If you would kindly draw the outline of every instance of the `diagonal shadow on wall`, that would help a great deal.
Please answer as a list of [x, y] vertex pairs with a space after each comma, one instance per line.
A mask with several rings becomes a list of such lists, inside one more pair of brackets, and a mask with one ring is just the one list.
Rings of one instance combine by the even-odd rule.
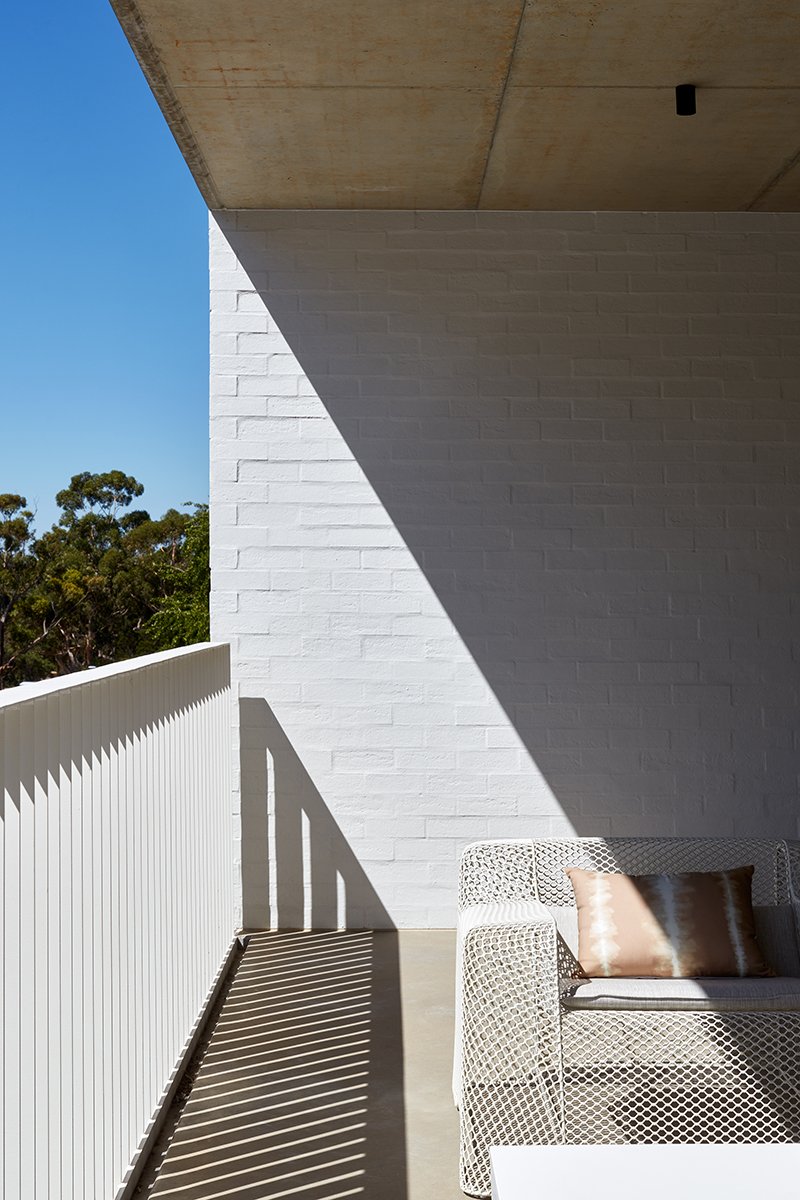
[[[762, 441], [796, 434], [750, 421], [752, 403], [741, 400], [720, 338], [715, 378], [687, 378], [684, 389], [660, 390], [657, 359], [636, 361], [643, 352], [625, 317], [598, 303], [603, 287], [591, 238], [559, 273], [540, 264], [567, 243], [546, 214], [465, 214], [463, 230], [437, 225], [433, 214], [382, 214], [359, 226], [355, 214], [255, 214], [224, 216], [225, 235], [329, 414], [572, 826], [580, 833], [791, 835], [798, 822], [795, 781], [798, 764], [789, 715], [798, 695], [788, 616], [791, 602], [786, 542], [792, 495], [782, 493]], [[670, 332], [682, 318], [665, 276], [663, 303], [651, 320], [656, 332]], [[707, 415], [719, 412], [743, 418], [720, 430], [732, 442], [717, 448]], [[744, 504], [770, 478], [778, 484], [771, 509]], [[727, 527], [719, 529], [720, 503], [708, 482], [729, 479]], [[603, 348], [610, 336], [631, 377], [616, 376]], [[758, 303], [748, 290], [740, 296], [743, 320], [758, 321]], [[571, 292], [566, 267], [596, 281]], [[664, 441], [664, 421], [675, 426], [674, 443]], [[788, 421], [790, 405], [772, 405]], [[516, 281], [504, 293], [499, 276]]]
[[390, 917], [267, 701], [259, 697], [240, 700], [241, 811], [242, 849], [243, 921], [244, 929], [330, 929], [395, 928]]
[[[310, 1196], [361, 1195], [367, 1200], [405, 1200], [407, 1193], [403, 1041], [398, 940], [392, 922], [268, 703], [259, 697], [240, 700], [243, 912], [245, 929], [275, 929], [251, 940], [231, 994], [229, 1052], [220, 1028], [211, 1040], [212, 1058], [222, 1070], [242, 1061], [259, 1098], [276, 1093], [275, 1129], [263, 1127], [258, 1196], [284, 1195], [295, 1188]], [[295, 1149], [281, 1150], [288, 1137]]]

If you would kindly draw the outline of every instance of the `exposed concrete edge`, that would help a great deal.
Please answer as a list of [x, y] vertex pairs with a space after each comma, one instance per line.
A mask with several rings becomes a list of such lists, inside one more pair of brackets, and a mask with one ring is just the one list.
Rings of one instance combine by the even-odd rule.
[[234, 965], [242, 955], [249, 939], [247, 935], [240, 934], [234, 938], [212, 985], [204, 1004], [175, 1067], [160, 1097], [153, 1116], [121, 1185], [113, 1200], [131, 1200], [145, 1166], [163, 1128], [171, 1106], [185, 1073], [204, 1034], [210, 1017], [224, 985]]
[[224, 208], [213, 178], [180, 103], [171, 85], [135, 0], [110, 0], [111, 6], [130, 45], [181, 152], [207, 205], [212, 209]]
[[752, 201], [745, 206], [745, 211], [770, 211], [760, 208], [763, 203], [768, 200], [770, 194], [780, 182], [800, 164], [800, 150], [797, 150], [793, 155], [786, 159], [777, 171], [767, 182], [757, 194]]
[[528, 8], [528, 0], [521, 0], [520, 11], [503, 81], [498, 98], [494, 121], [487, 149], [475, 206], [476, 211], [481, 210], [482, 199], [490, 164], [511, 78], [516, 53], [524, 21]]

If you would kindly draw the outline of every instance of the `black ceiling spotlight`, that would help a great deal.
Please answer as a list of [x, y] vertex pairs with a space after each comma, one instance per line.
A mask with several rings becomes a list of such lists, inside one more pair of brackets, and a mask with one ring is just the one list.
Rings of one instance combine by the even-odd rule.
[[696, 92], [695, 85], [691, 84], [682, 84], [675, 87], [676, 103], [676, 114], [679, 116], [688, 116], [696, 114]]

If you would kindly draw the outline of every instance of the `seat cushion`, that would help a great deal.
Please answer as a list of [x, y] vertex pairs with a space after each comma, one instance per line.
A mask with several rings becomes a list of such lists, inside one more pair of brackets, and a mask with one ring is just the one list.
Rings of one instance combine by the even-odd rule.
[[565, 1008], [596, 1011], [754, 1011], [800, 1011], [800, 978], [784, 976], [769, 978], [708, 977], [701, 979], [622, 978], [575, 981], [561, 997]]
[[577, 961], [578, 949], [578, 917], [577, 908], [573, 905], [556, 906], [550, 904], [549, 911], [554, 919], [558, 934]]
[[798, 946], [796, 921], [792, 904], [765, 906], [754, 906], [753, 911], [754, 915], [756, 938], [766, 961], [776, 974], [782, 976], [800, 976], [800, 953]]

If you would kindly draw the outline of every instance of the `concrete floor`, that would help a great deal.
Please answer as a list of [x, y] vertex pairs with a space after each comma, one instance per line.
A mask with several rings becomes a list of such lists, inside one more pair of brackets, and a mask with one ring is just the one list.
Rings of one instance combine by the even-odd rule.
[[450, 1093], [453, 1016], [454, 936], [449, 930], [448, 931], [263, 933], [252, 937], [217, 1008], [207, 1034], [140, 1182], [137, 1196], [189, 1200], [240, 1197], [244, 1200], [331, 1200], [357, 1196], [369, 1200], [462, 1200], [457, 1181], [458, 1124]]

